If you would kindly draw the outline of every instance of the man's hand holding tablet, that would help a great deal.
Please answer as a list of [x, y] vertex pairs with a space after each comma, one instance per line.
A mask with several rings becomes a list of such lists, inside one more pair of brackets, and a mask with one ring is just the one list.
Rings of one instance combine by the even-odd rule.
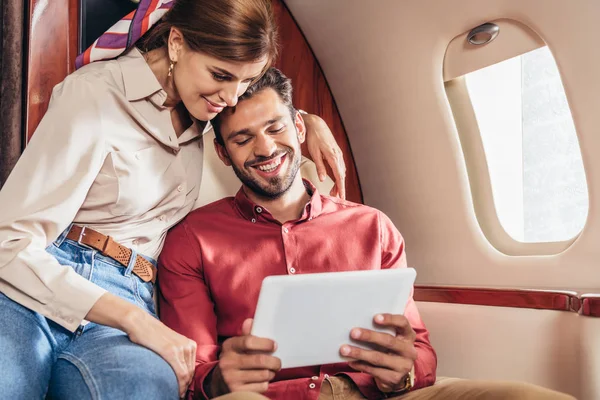
[[373, 376], [379, 389], [385, 393], [400, 391], [407, 388], [407, 378], [412, 379], [411, 375], [417, 355], [417, 351], [414, 345], [417, 336], [404, 315], [384, 314], [379, 314], [374, 317], [374, 323], [382, 327], [389, 327], [395, 330], [395, 336], [389, 334], [361, 328], [352, 329], [350, 337], [357, 341], [378, 346], [383, 351], [369, 350], [350, 345], [343, 345], [339, 351], [342, 356], [354, 359], [349, 364], [352, 368]]
[[244, 391], [263, 393], [267, 390], [269, 382], [281, 368], [281, 360], [271, 354], [278, 348], [273, 340], [250, 335], [253, 319], [247, 319], [242, 326], [242, 336], [229, 338], [223, 344], [218, 366], [211, 372], [205, 390], [211, 397], [217, 397], [231, 392]]
[[[414, 270], [405, 268], [400, 270], [386, 270], [325, 273], [291, 276], [273, 276], [264, 279], [254, 320], [249, 319], [244, 322], [241, 336], [230, 338], [223, 343], [218, 366], [213, 370], [206, 381], [205, 390], [211, 397], [237, 391], [266, 392], [269, 383], [281, 368], [288, 368], [346, 362], [354, 369], [372, 375], [381, 391], [387, 393], [405, 389], [417, 354], [414, 344], [415, 334], [408, 321], [402, 314], [411, 292], [416, 274]], [[394, 313], [382, 313], [389, 310]]]

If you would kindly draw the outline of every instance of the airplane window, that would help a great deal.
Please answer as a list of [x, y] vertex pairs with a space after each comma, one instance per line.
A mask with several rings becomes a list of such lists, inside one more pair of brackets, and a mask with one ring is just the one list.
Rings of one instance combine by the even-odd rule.
[[495, 208], [503, 228], [515, 240], [528, 243], [553, 242], [568, 240], [579, 234], [585, 223], [588, 211], [588, 193], [580, 147], [558, 69], [548, 46], [465, 75], [465, 80], [481, 136], [489, 171]]

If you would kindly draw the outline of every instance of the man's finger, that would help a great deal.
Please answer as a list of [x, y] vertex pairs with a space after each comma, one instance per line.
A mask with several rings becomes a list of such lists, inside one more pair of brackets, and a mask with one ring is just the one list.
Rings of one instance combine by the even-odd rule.
[[249, 355], [241, 356], [239, 368], [241, 370], [269, 370], [274, 372], [278, 372], [281, 368], [281, 361], [279, 358], [266, 354], [253, 354]]
[[355, 340], [362, 342], [374, 344], [382, 348], [390, 351], [394, 353], [410, 359], [416, 359], [417, 355], [416, 349], [414, 347], [414, 342], [401, 336], [396, 336], [385, 332], [381, 332], [360, 328], [354, 328], [351, 332], [350, 337]]
[[271, 352], [275, 351], [276, 347], [275, 342], [269, 339], [252, 336], [246, 335], [248, 336], [243, 336], [231, 338], [224, 342], [223, 347], [223, 352], [229, 351], [233, 351], [237, 353], [244, 353], [254, 351], [267, 352]]
[[407, 373], [411, 370], [412, 367], [402, 371], [396, 371], [388, 369], [377, 367], [364, 362], [354, 361], [356, 362], [350, 362], [349, 366], [358, 371], [366, 373], [370, 375], [374, 378], [378, 380], [384, 385], [390, 388], [393, 392], [402, 382]]
[[403, 357], [399, 355], [392, 355], [377, 351], [363, 349], [349, 345], [343, 345], [340, 350], [341, 355], [358, 361], [363, 361], [373, 366], [387, 368], [387, 369], [396, 370], [401, 369], [406, 362], [412, 362], [412, 360]]
[[407, 339], [415, 341], [416, 334], [412, 328], [409, 321], [405, 316], [397, 314], [379, 314], [374, 317], [374, 321], [377, 325], [382, 326], [393, 327], [396, 331], [398, 336], [402, 336]]
[[230, 376], [231, 380], [236, 382], [240, 382], [240, 385], [244, 385], [254, 383], [259, 383], [268, 382], [272, 380], [275, 376], [276, 372], [266, 369], [258, 369], [254, 370], [239, 370], [230, 372]]
[[245, 336], [250, 335], [252, 328], [253, 323], [253, 319], [252, 318], [248, 318], [243, 322], [242, 329], [242, 336]]

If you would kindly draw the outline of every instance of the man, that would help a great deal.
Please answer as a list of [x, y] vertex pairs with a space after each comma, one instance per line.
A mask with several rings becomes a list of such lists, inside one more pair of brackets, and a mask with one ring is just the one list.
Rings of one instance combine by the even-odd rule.
[[[159, 263], [161, 317], [167, 325], [197, 342], [197, 365], [190, 398], [211, 398], [235, 391], [261, 392], [271, 399], [355, 399], [376, 399], [396, 396], [400, 399], [457, 398], [479, 398], [483, 385], [461, 381], [430, 387], [435, 382], [436, 356], [412, 298], [408, 302], [404, 315], [374, 315], [374, 322], [380, 326], [394, 328], [395, 336], [358, 327], [348, 333], [354, 340], [381, 345], [382, 351], [366, 350], [347, 344], [340, 347], [340, 353], [352, 361], [345, 363], [281, 370], [279, 360], [271, 355], [276, 345], [272, 340], [250, 336], [251, 318], [254, 312], [263, 278], [274, 275], [365, 269], [405, 268], [406, 264], [403, 239], [390, 220], [378, 210], [320, 194], [298, 172], [305, 129], [301, 115], [294, 108], [291, 101], [291, 83], [277, 70], [272, 68], [240, 98], [237, 106], [221, 113], [213, 122], [216, 137], [215, 146], [221, 160], [232, 167], [243, 185], [235, 197], [221, 200], [194, 211], [168, 235]], [[537, 398], [523, 395], [563, 396], [540, 388], [501, 384], [483, 387], [501, 398]]]

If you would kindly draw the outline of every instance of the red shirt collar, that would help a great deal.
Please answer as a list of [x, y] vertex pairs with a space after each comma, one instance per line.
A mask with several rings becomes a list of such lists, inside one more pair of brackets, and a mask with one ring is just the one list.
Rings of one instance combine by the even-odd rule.
[[[254, 203], [253, 201], [249, 199], [242, 187], [237, 193], [234, 199], [235, 206], [244, 218], [253, 222], [264, 221], [273, 222], [279, 224], [278, 220], [275, 220], [268, 210], [262, 206]], [[308, 192], [311, 197], [310, 201], [305, 206], [302, 216], [294, 222], [301, 222], [307, 220], [311, 220], [319, 215], [322, 210], [322, 203], [321, 196], [315, 186], [309, 181], [303, 178], [303, 183]]]

